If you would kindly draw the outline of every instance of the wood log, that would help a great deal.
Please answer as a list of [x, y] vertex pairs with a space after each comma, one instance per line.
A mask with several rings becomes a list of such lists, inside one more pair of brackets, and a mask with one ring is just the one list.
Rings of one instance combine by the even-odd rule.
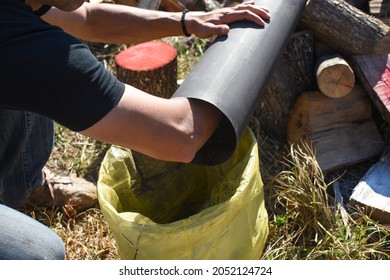
[[363, 211], [373, 219], [381, 223], [390, 224], [390, 149], [388, 146], [383, 153], [379, 161], [369, 169], [353, 190], [349, 204], [353, 207], [363, 208]]
[[118, 79], [141, 90], [153, 95], [165, 98], [170, 98], [177, 89], [177, 52], [175, 48], [167, 43], [160, 41], [151, 41], [133, 46], [119, 53], [115, 58]]
[[350, 55], [365, 54], [381, 54], [390, 52], [390, 34], [389, 36], [390, 27], [377, 18], [367, 14], [343, 0], [309, 0], [307, 4], [301, 19], [302, 24], [313, 31], [315, 37], [327, 43], [339, 53], [346, 56]]
[[376, 107], [385, 121], [389, 123], [390, 121], [390, 83], [389, 85], [390, 77], [390, 57], [387, 53], [382, 55], [365, 55], [353, 56], [352, 58], [355, 69], [356, 74], [359, 79]]
[[290, 111], [302, 91], [306, 91], [314, 89], [315, 85], [314, 68], [314, 63], [313, 36], [311, 32], [307, 30], [293, 33], [283, 53], [277, 62], [265, 89], [264, 94], [259, 105], [256, 109], [254, 115], [257, 118], [262, 129], [280, 141], [285, 142], [286, 140], [287, 125]]
[[354, 72], [348, 62], [341, 56], [337, 54], [328, 54], [320, 57], [317, 62], [316, 69], [316, 78], [318, 87], [320, 91], [324, 94], [329, 97], [336, 98], [342, 97], [346, 95], [351, 92], [355, 85], [355, 76]]
[[301, 96], [300, 95], [291, 111], [288, 126], [288, 140], [294, 143], [299, 143], [301, 139], [316, 133], [328, 130], [332, 130], [336, 127], [342, 127], [354, 122], [361, 122], [371, 118], [371, 105], [365, 92], [362, 87], [356, 86], [351, 94], [339, 99], [330, 98], [317, 91], [309, 92], [303, 92]]
[[371, 158], [378, 155], [383, 151], [384, 143], [371, 116], [371, 104], [367, 95], [361, 86], [356, 86], [351, 93], [341, 98], [330, 98], [318, 91], [312, 92], [305, 92], [299, 97], [290, 114], [287, 132], [287, 139], [292, 144], [305, 146], [305, 143], [312, 148], [318, 163], [323, 172], [327, 172], [352, 165]]

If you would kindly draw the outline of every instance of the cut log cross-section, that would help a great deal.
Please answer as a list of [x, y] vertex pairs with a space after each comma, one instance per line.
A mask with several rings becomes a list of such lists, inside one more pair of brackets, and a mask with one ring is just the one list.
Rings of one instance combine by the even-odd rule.
[[160, 41], [151, 41], [133, 46], [119, 53], [115, 58], [118, 79], [141, 90], [153, 95], [165, 98], [170, 98], [177, 89], [177, 52], [175, 48], [167, 43]]
[[344, 58], [337, 54], [329, 54], [321, 56], [317, 62], [316, 70], [316, 74], [317, 84], [320, 91], [329, 97], [336, 98], [342, 97], [346, 95], [351, 92], [355, 85], [355, 75], [352, 69], [348, 63]]

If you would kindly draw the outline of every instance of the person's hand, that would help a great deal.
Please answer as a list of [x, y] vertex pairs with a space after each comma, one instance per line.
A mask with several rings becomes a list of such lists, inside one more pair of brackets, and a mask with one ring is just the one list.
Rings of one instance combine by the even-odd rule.
[[224, 35], [229, 32], [229, 28], [228, 24], [237, 21], [246, 20], [251, 21], [260, 26], [264, 26], [270, 18], [269, 12], [267, 9], [257, 6], [254, 1], [250, 1], [231, 7], [227, 7], [207, 12], [188, 12], [185, 17], [185, 21], [187, 32], [201, 38], [206, 38], [215, 35]]

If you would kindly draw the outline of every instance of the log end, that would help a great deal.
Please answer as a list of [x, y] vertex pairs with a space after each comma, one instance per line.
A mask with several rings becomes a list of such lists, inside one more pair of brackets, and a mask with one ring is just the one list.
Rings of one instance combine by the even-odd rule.
[[115, 58], [115, 62], [117, 66], [128, 70], [135, 71], [148, 71], [163, 67], [167, 64], [174, 60], [177, 56], [177, 52], [175, 48], [167, 43], [160, 41], [150, 41], [133, 46], [119, 53]]
[[345, 65], [336, 65], [330, 69], [326, 69], [323, 71], [318, 79], [318, 86], [321, 92], [327, 96], [333, 98], [337, 98], [342, 97], [350, 93], [354, 87], [355, 83], [355, 76], [353, 72], [349, 66]]
[[115, 58], [116, 67], [118, 80], [153, 95], [164, 98], [170, 98], [177, 89], [177, 52], [175, 48], [167, 43], [160, 41], [151, 41], [133, 46], [119, 53]]
[[329, 97], [336, 98], [342, 97], [350, 93], [353, 89], [355, 85], [355, 76], [354, 72], [346, 60], [338, 54], [331, 54], [329, 55], [323, 55], [319, 60], [316, 73], [317, 83], [319, 90], [324, 94]]

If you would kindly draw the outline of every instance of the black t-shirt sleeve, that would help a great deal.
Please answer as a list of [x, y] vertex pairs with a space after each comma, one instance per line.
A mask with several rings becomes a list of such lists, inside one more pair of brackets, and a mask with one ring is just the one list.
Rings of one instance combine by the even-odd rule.
[[53, 74], [46, 76], [50, 78], [42, 79], [41, 86], [45, 95], [39, 105], [41, 111], [74, 131], [81, 131], [93, 125], [107, 114], [120, 100], [124, 92], [125, 88], [124, 84], [120, 82], [109, 72], [104, 67], [95, 57], [85, 45], [81, 43], [68, 46], [66, 59], [57, 57], [53, 59], [51, 64], [47, 63], [52, 67]]

